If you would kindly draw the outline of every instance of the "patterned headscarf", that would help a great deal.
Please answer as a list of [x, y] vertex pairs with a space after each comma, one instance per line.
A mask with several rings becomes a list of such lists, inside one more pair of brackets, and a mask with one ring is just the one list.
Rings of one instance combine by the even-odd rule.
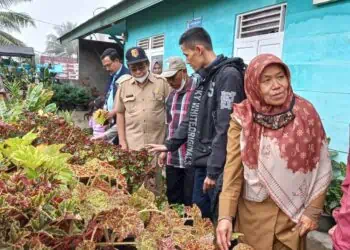
[[293, 172], [300, 171], [307, 172], [313, 169], [319, 161], [322, 142], [327, 138], [320, 119], [312, 104], [300, 97], [294, 94], [290, 84], [286, 101], [282, 106], [274, 106], [266, 104], [260, 93], [260, 86], [259, 88], [260, 77], [266, 67], [273, 64], [279, 64], [285, 71], [290, 83], [291, 78], [289, 69], [278, 57], [268, 54], [263, 54], [256, 57], [248, 66], [245, 77], [245, 91], [247, 96], [247, 100], [240, 104], [235, 105], [234, 110], [234, 114], [242, 123], [244, 135], [247, 139], [247, 144], [242, 153], [242, 159], [250, 168], [256, 168], [258, 161], [258, 153], [260, 138], [263, 132], [265, 136], [277, 140], [281, 151], [281, 156], [288, 162], [288, 166]]
[[[241, 151], [242, 161], [245, 168], [245, 177], [250, 189], [246, 187], [246, 198], [262, 202], [269, 194], [291, 219], [297, 221], [301, 214], [302, 208], [327, 187], [331, 177], [331, 165], [328, 155], [326, 135], [319, 116], [312, 104], [306, 100], [294, 94], [292, 89], [290, 72], [287, 66], [276, 56], [269, 54], [262, 54], [253, 59], [246, 70], [245, 81], [245, 91], [248, 98], [240, 104], [235, 104], [233, 116], [242, 126], [241, 143]], [[273, 106], [265, 103], [260, 91], [260, 78], [266, 66], [277, 64], [283, 68], [289, 81], [288, 94], [285, 103], [280, 106]]]

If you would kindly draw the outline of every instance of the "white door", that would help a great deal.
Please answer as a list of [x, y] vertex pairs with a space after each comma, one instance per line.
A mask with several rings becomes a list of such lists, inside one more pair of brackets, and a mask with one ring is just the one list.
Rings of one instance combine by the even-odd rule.
[[251, 41], [244, 39], [236, 39], [235, 43], [235, 47], [234, 56], [237, 57], [241, 57], [247, 65], [258, 53], [258, 41], [256, 40]]
[[284, 32], [279, 33], [272, 34], [266, 35], [253, 37], [249, 38], [237, 39], [235, 40], [234, 53], [234, 57], [241, 57], [244, 61], [247, 65], [254, 57], [260, 54], [266, 53], [270, 53], [275, 55], [280, 58], [282, 57], [282, 52]]
[[269, 38], [267, 37], [263, 39], [261, 38], [259, 38], [258, 43], [258, 54], [269, 53], [273, 54], [281, 58], [282, 54], [282, 50], [284, 33], [282, 32], [280, 32], [275, 34]]

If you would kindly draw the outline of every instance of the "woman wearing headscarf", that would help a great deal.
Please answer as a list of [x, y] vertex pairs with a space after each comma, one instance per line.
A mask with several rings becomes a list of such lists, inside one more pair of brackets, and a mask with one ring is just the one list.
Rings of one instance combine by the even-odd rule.
[[219, 201], [219, 223], [217, 229], [217, 242], [221, 250], [227, 250], [230, 244], [233, 225], [234, 231], [245, 234], [238, 241], [252, 246], [255, 250], [282, 249], [305, 250], [306, 233], [317, 228], [318, 220], [322, 211], [326, 190], [330, 182], [332, 173], [328, 150], [326, 135], [318, 113], [311, 103], [293, 93], [290, 72], [287, 66], [276, 56], [269, 54], [262, 54], [252, 60], [247, 69], [245, 77], [245, 91], [248, 99], [239, 104], [235, 104], [228, 134], [227, 156], [224, 174], [223, 188]]
[[343, 182], [342, 187], [343, 195], [341, 201], [341, 208], [336, 208], [333, 212], [333, 216], [337, 224], [332, 228], [329, 232], [332, 237], [334, 250], [346, 250], [350, 249], [350, 147], [349, 151], [347, 163], [347, 171], [345, 179]]
[[159, 61], [155, 61], [152, 68], [152, 73], [160, 75], [162, 72], [162, 66], [160, 62]]

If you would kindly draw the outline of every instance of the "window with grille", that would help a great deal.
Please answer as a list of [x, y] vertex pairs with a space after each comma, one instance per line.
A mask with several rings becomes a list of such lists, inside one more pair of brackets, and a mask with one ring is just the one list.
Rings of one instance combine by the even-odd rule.
[[284, 30], [285, 15], [286, 9], [286, 4], [271, 7], [256, 11], [243, 14], [238, 17], [238, 26], [239, 24], [237, 35], [237, 39], [263, 35], [274, 33], [283, 32]]
[[158, 35], [148, 38], [142, 39], [137, 42], [137, 46], [138, 46], [144, 49], [145, 50], [156, 49], [165, 47], [164, 46], [164, 35]]
[[143, 48], [144, 50], [148, 50], [149, 48], [149, 38], [145, 39], [143, 39], [138, 41], [137, 46]]
[[164, 47], [164, 35], [158, 35], [160, 36], [155, 36], [151, 38], [151, 48], [153, 49], [160, 48]]
[[150, 67], [152, 67], [156, 61], [162, 65], [163, 63], [164, 47], [164, 43], [165, 37], [163, 33], [162, 35], [158, 35], [147, 38], [142, 39], [137, 41], [137, 45], [145, 50], [146, 54], [150, 61]]

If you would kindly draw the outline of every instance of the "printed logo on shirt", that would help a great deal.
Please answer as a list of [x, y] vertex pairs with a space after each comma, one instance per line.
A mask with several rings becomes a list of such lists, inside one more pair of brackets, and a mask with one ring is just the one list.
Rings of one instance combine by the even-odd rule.
[[233, 105], [234, 99], [236, 95], [236, 92], [221, 91], [221, 95], [220, 108], [223, 109], [227, 109], [231, 110]]
[[210, 85], [208, 91], [208, 97], [213, 97], [214, 93], [215, 82], [212, 82], [211, 80]]
[[203, 85], [202, 85], [195, 90], [193, 94], [193, 101], [191, 105], [189, 116], [188, 136], [187, 141], [187, 149], [185, 159], [185, 165], [187, 166], [191, 166], [192, 164], [192, 158], [195, 141], [195, 138], [197, 130], [197, 123], [199, 112], [201, 99], [203, 94]]

